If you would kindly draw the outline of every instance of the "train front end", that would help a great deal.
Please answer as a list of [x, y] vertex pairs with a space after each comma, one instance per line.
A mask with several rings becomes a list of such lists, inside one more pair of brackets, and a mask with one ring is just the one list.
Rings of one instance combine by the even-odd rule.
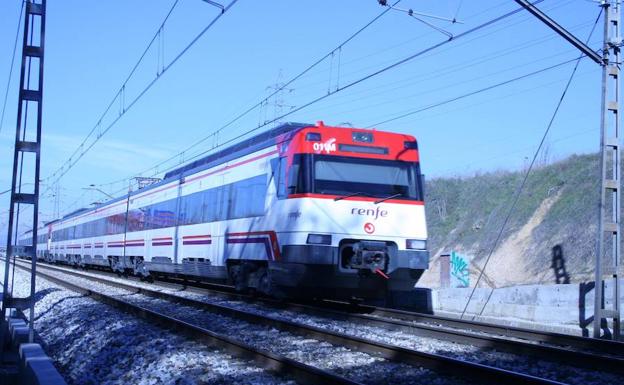
[[423, 182], [420, 168], [417, 142], [412, 136], [380, 131], [326, 126], [320, 123], [316, 126], [303, 129], [282, 145], [276, 167], [278, 204], [273, 207], [280, 213], [277, 220], [282, 247], [281, 260], [271, 267], [273, 281], [281, 287], [292, 288], [291, 295], [346, 299], [383, 300], [387, 305], [409, 306], [415, 285], [428, 265], [429, 257], [423, 194]]

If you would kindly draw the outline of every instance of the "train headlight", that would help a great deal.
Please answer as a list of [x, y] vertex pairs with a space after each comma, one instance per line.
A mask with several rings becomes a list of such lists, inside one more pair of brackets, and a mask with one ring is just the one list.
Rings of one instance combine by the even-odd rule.
[[331, 235], [327, 234], [308, 234], [307, 241], [308, 244], [314, 244], [331, 245]]
[[406, 242], [406, 248], [409, 249], [426, 250], [427, 246], [427, 241], [425, 240], [407, 239]]
[[355, 131], [353, 132], [352, 133], [352, 138], [353, 142], [373, 143], [374, 139], [373, 134], [369, 132], [363, 132]]
[[305, 140], [308, 141], [321, 141], [321, 134], [316, 132], [308, 132], [306, 135]]

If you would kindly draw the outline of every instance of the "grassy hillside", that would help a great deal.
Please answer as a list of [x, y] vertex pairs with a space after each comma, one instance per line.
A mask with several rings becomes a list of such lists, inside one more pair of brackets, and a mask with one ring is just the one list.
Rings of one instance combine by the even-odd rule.
[[[532, 173], [514, 211], [507, 224], [485, 272], [488, 285], [503, 286], [520, 283], [555, 283], [555, 278], [552, 267], [552, 248], [558, 244], [562, 247], [566, 269], [572, 282], [592, 279], [599, 197], [599, 159], [597, 155], [576, 155], [562, 161], [535, 169]], [[423, 284], [435, 286], [439, 276], [437, 257], [440, 253], [455, 250], [474, 256], [471, 272], [472, 281], [490, 252], [510, 206], [516, 189], [524, 175], [524, 169], [516, 172], [499, 172], [482, 174], [464, 178], [441, 178], [428, 181], [426, 189], [427, 216], [431, 249], [433, 258], [430, 271], [423, 277]]]

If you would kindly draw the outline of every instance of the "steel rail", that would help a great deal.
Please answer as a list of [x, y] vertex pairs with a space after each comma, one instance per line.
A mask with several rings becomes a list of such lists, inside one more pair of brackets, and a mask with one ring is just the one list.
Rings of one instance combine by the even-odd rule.
[[[624, 358], [624, 343], [610, 340], [596, 339], [578, 336], [482, 322], [466, 320], [429, 314], [360, 304], [354, 305], [347, 302], [326, 300], [312, 302], [308, 301], [290, 302], [277, 301], [270, 298], [253, 296], [237, 292], [233, 286], [164, 276], [159, 276], [157, 285], [163, 286], [170, 285], [175, 285], [186, 290], [193, 290], [201, 294], [205, 291], [209, 291], [238, 298], [243, 301], [254, 302], [261, 301], [282, 309], [311, 312], [317, 314], [332, 310], [336, 316], [348, 317], [354, 320], [366, 318], [373, 322], [388, 322], [395, 325], [397, 321], [409, 322], [408, 327], [425, 327], [421, 324], [427, 324], [431, 325], [439, 330], [440, 326], [447, 328], [513, 338], [529, 341], [534, 345], [538, 344], [559, 347], [572, 352], [594, 352], [601, 357], [610, 357], [605, 354], [615, 357]], [[105, 270], [97, 270], [103, 274], [110, 276], [117, 275]], [[553, 360], [558, 360], [562, 356], [546, 357]], [[45, 263], [51, 267], [58, 267]], [[136, 277], [127, 277], [132, 280]], [[613, 365], [621, 365], [614, 362]], [[595, 367], [588, 364], [587, 367]]]
[[312, 311], [317, 311], [321, 309], [329, 309], [348, 314], [366, 314], [381, 319], [399, 320], [421, 324], [425, 323], [443, 327], [460, 329], [520, 339], [542, 344], [548, 344], [552, 346], [568, 347], [580, 351], [591, 351], [603, 354], [608, 354], [624, 358], [624, 343], [611, 340], [591, 338], [554, 332], [543, 331], [531, 329], [456, 318], [403, 310], [379, 307], [361, 304], [355, 305], [347, 302], [326, 300], [318, 301], [305, 301], [291, 302], [286, 304], [267, 298], [251, 296], [237, 292], [234, 287], [228, 285], [204, 282], [194, 282], [165, 276], [159, 277], [159, 281], [172, 284], [176, 284], [185, 287], [193, 287], [209, 291], [218, 292], [222, 294], [236, 296], [243, 300], [263, 301], [286, 308], [301, 309]]
[[[610, 340], [592, 338], [553, 332], [534, 330], [526, 328], [494, 324], [483, 322], [408, 311], [363, 305], [358, 305], [357, 311], [375, 316], [398, 319], [403, 321], [425, 323], [441, 326], [499, 335], [532, 341], [538, 343], [546, 343], [551, 345], [568, 346], [580, 350], [591, 351], [610, 354], [615, 356], [624, 357], [624, 343]], [[343, 309], [346, 303], [337, 302], [330, 305], [330, 301], [325, 301], [325, 305], [330, 308], [336, 306]]]
[[[415, 324], [404, 320], [381, 318], [366, 314], [350, 313], [343, 311], [331, 309], [325, 309], [299, 304], [295, 305], [272, 302], [272, 307], [292, 309], [323, 317], [330, 316], [334, 319], [353, 322], [398, 331], [403, 331], [415, 335], [503, 351], [515, 354], [520, 354], [575, 366], [579, 366], [594, 370], [602, 370], [622, 375], [624, 374], [624, 358], [608, 356], [580, 351], [576, 351], [548, 345], [544, 345], [510, 339], [498, 336], [473, 334], [462, 329], [442, 329], [434, 325]], [[261, 323], [266, 322], [257, 316], [251, 317], [241, 311], [219, 305], [213, 305], [202, 301], [190, 299], [158, 291], [143, 288], [102, 278], [102, 283], [113, 285], [129, 290], [138, 290], [144, 294], [162, 299], [173, 300], [192, 306], [204, 307], [211, 311], [228, 312], [231, 317], [243, 318], [250, 322]], [[49, 268], [84, 278], [85, 274], [56, 267], [45, 266]], [[283, 328], [287, 325], [271, 324], [270, 326]]]
[[[62, 286], [70, 290], [87, 296], [147, 321], [163, 327], [177, 331], [194, 340], [203, 342], [210, 346], [222, 349], [240, 358], [252, 360], [263, 367], [279, 375], [288, 374], [302, 383], [311, 384], [325, 383], [332, 384], [359, 384], [359, 383], [335, 374], [262, 349], [259, 349], [230, 337], [212, 331], [194, 324], [142, 307], [112, 296], [102, 293], [93, 290], [37, 270], [36, 275]], [[29, 268], [20, 264], [15, 265], [22, 270], [29, 271]]]
[[[557, 384], [558, 382], [526, 374], [435, 354], [422, 352], [350, 335], [260, 314], [224, 305], [206, 302], [116, 281], [55, 267], [46, 266], [43, 268], [86, 279], [93, 280], [104, 284], [167, 301], [194, 307], [252, 323], [276, 328], [283, 331], [301, 334], [311, 338], [319, 339], [390, 360], [444, 372], [464, 375], [481, 382], [496, 383], [502, 381], [506, 383], [523, 384]], [[483, 342], [474, 336], [461, 342], [471, 341], [478, 346], [493, 346]], [[444, 334], [431, 329], [430, 333], [416, 333], [436, 338]], [[461, 334], [456, 334], [454, 338], [446, 338], [455, 341], [462, 339]]]

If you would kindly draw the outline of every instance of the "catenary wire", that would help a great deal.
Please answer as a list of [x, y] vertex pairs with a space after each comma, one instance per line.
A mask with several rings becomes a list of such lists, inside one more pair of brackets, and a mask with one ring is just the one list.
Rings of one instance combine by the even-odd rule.
[[[519, 198], [523, 191], [529, 176], [533, 168], [539, 154], [562, 105], [568, 90], [573, 80], [579, 66], [582, 56], [578, 58], [550, 119], [539, 144], [533, 156], [530, 164], [521, 182], [518, 186], [516, 190], [511, 204], [497, 234], [497, 236], [480, 271], [474, 286], [459, 317], [463, 318], [473, 297], [477, 287], [495, 250], [510, 219], [514, 211]], [[587, 39], [589, 41], [594, 32], [602, 13], [602, 7], [593, 26]], [[493, 287], [478, 314], [480, 316], [483, 312], [494, 292]], [[472, 316], [473, 321], [477, 316], [476, 314]]]
[[[124, 106], [124, 110], [103, 130], [99, 132], [97, 137], [85, 149], [84, 145], [80, 145], [78, 149], [83, 148], [82, 152], [78, 154], [77, 158], [70, 157], [68, 161], [50, 176], [44, 180], [46, 181], [58, 174], [54, 180], [48, 184], [48, 188], [44, 192], [44, 194], [51, 190], [53, 185], [59, 182], [62, 177], [98, 142], [100, 138], [106, 134], [151, 88], [161, 77], [167, 71], [213, 26], [238, 0], [232, 0], [229, 4], [200, 31], [167, 65], [163, 67], [159, 74], [126, 106]], [[118, 95], [123, 94], [124, 85], [120, 90], [112, 101], [103, 115], [107, 112], [117, 99]], [[153, 44], [158, 34], [158, 31], [149, 44]], [[171, 10], [167, 15], [167, 19], [177, 3], [176, 1]], [[161, 25], [159, 31], [163, 28], [166, 18]], [[94, 129], [100, 127], [97, 123]], [[135, 71], [137, 66], [132, 69]]]
[[[191, 146], [160, 162], [155, 165], [141, 171], [132, 174], [135, 175], [142, 175], [153, 170], [153, 173], [149, 176], [155, 176], [164, 171], [167, 171], [176, 167], [183, 162], [186, 162], [204, 154], [220, 146], [213, 147], [206, 151], [203, 151], [198, 154], [193, 155], [189, 158], [185, 157], [188, 151], [209, 139], [215, 137], [214, 132], [194, 142]], [[346, 44], [350, 40], [354, 38], [361, 31], [361, 29], [340, 45], [320, 59], [292, 80], [282, 85], [281, 89], [286, 87], [306, 73], [325, 59], [338, 49]], [[116, 184], [129, 181], [133, 176], [129, 176], [114, 181], [103, 183], [98, 185], [99, 187], [112, 186]], [[255, 108], [263, 105], [275, 92], [255, 105], [247, 111], [244, 112], [240, 115], [245, 115]], [[182, 159], [177, 164], [160, 171], [160, 167], [175, 159]], [[216, 131], [220, 131], [242, 116], [239, 116]], [[510, 14], [516, 13], [522, 9], [518, 9]], [[262, 127], [274, 121], [266, 122]], [[365, 28], [373, 22], [369, 22], [364, 28]], [[538, 0], [536, 4], [544, 0]], [[125, 188], [121, 188], [119, 191], [125, 190]], [[390, 10], [388, 7], [384, 12]], [[394, 5], [398, 4], [398, 1], [393, 4]], [[505, 17], [511, 15], [502, 15]], [[493, 9], [498, 7], [487, 8]], [[276, 90], [279, 92], [280, 88]], [[380, 14], [377, 18], [381, 16]]]
[[[109, 182], [99, 184], [100, 187], [110, 186], [127, 181], [136, 175], [143, 175], [151, 171], [150, 176], [154, 176], [172, 169], [176, 167], [180, 164], [196, 158], [216, 148], [221, 147], [221, 145], [218, 145], [194, 155], [186, 158], [188, 151], [209, 139], [215, 137], [214, 132], [198, 140], [190, 146], [170, 157], [160, 162], [155, 165], [141, 171], [132, 174], [134, 175]], [[284, 84], [282, 87], [286, 87], [310, 70], [310, 69], [323, 60], [323, 57], [319, 61], [311, 66], [291, 81]], [[176, 159], [181, 159], [177, 164], [161, 170], [160, 167]], [[337, 49], [353, 38], [354, 36], [352, 37], [327, 54], [324, 58], [326, 58]], [[255, 107], [262, 106], [271, 96], [265, 98], [254, 106]], [[504, 18], [522, 10], [518, 9], [502, 16]], [[263, 127], [276, 120], [265, 122], [265, 124], [261, 126]], [[535, 1], [535, 4], [542, 2], [543, 0]], [[245, 112], [242, 115], [254, 109], [252, 107], [250, 110]], [[467, 42], [473, 41], [474, 39], [467, 40]], [[232, 122], [230, 122], [225, 126], [229, 126]], [[498, 7], [487, 8], [489, 9], [493, 9]], [[291, 114], [297, 111], [290, 111]], [[224, 127], [223, 127], [217, 131], [221, 131]], [[123, 188], [118, 191], [126, 190]], [[399, 2], [397, 1], [394, 5], [395, 5]], [[337, 92], [333, 92], [334, 95]], [[485, 35], [486, 37], [489, 33]], [[336, 91], [341, 91], [337, 89]]]
[[[462, 38], [489, 26], [497, 22], [520, 12], [523, 8], [518, 8], [478, 25], [455, 36], [426, 48], [398, 61], [393, 63], [365, 76], [336, 89], [329, 93], [316, 98], [273, 119], [269, 120], [226, 141], [218, 144], [212, 148], [197, 154], [185, 160], [189, 161], [201, 156], [215, 149], [231, 143], [270, 124], [280, 120], [322, 100], [326, 99], [330, 96], [361, 83], [371, 78], [397, 67], [418, 57], [456, 40]], [[183, 154], [183, 152], [176, 155], [173, 159]], [[149, 169], [147, 171], [155, 169], [157, 166]], [[212, 136], [212, 134], [206, 137], [205, 139]], [[543, 1], [539, 0], [536, 3]], [[153, 176], [159, 173], [158, 171]], [[127, 178], [122, 179], [127, 181]]]
[[[153, 170], [157, 170], [161, 166], [173, 160], [182, 156], [190, 150], [196, 147], [217, 135], [225, 129], [249, 114], [256, 109], [263, 106], [269, 99], [277, 94], [308, 73], [313, 69], [330, 57], [337, 51], [341, 50], [346, 45], [377, 21], [383, 16], [390, 11], [389, 7], [369, 21], [337, 46], [286, 82], [282, 84], [271, 93], [260, 101], [240, 113], [216, 130], [195, 142], [183, 150], [151, 167], [135, 174], [141, 175]], [[131, 177], [127, 177], [121, 179], [99, 185], [100, 186], [115, 184], [126, 181]], [[393, 5], [397, 4], [402, 0], [397, 0]]]
[[[125, 79], [122, 83], [117, 92], [98, 119], [96, 124], [91, 129], [83, 140], [69, 157], [69, 162], [84, 146], [92, 135], [101, 124], [102, 121], [119, 98], [122, 97], [126, 86], [149, 51], [151, 47], [160, 34], [164, 26], [180, 0], [175, 0], [156, 32]], [[54, 176], [60, 171], [56, 170], [50, 177], [44, 179], [49, 179]], [[63, 168], [62, 165], [59, 170]]]
[[[498, 59], [505, 57], [523, 50], [529, 49], [553, 40], [557, 37], [550, 34], [545, 36], [525, 42], [515, 46], [508, 47], [502, 50], [498, 49], [492, 53], [480, 55], [472, 59], [465, 61], [459, 61], [444, 67], [438, 67], [433, 71], [408, 77], [391, 82], [385, 82], [375, 87], [369, 88], [365, 90], [356, 90], [344, 95], [335, 97], [331, 107], [350, 104], [356, 101], [360, 102], [366, 99], [375, 99], [374, 105], [377, 107], [391, 102], [384, 102], [380, 104], [378, 97], [385, 94], [390, 94], [392, 97], [391, 103], [395, 101], [396, 91], [405, 88], [411, 88], [416, 84], [422, 85], [423, 81], [436, 80], [434, 90], [440, 90], [437, 80], [442, 77]], [[556, 57], [572, 51], [572, 49], [566, 49], [555, 54], [522, 63], [497, 72], [490, 73], [486, 75], [462, 81], [461, 83], [471, 82], [480, 78], [483, 79], [504, 72]], [[592, 24], [593, 20], [591, 22], [579, 24], [569, 30], [574, 30]], [[353, 96], [364, 94], [366, 96], [359, 96], [355, 97]], [[372, 93], [369, 91], [377, 91]]]
[[[101, 130], [93, 141], [87, 146], [82, 145], [78, 147], [84, 149], [77, 155], [75, 159], [70, 158], [69, 160], [50, 176], [46, 180], [46, 181], [58, 175], [49, 185], [50, 186], [59, 182], [62, 177], [88, 152], [89, 152], [98, 141], [102, 137], [143, 97], [162, 76], [166, 72], [211, 28], [215, 23], [239, 0], [232, 0], [216, 17], [212, 19], [204, 29], [187, 45], [174, 57], [170, 63], [163, 67], [159, 75], [158, 75], [125, 107], [125, 100], [123, 110], [105, 129]], [[122, 87], [122, 95], [123, 93], [123, 85]]]
[[366, 128], [376, 127], [391, 122], [431, 109], [462, 99], [482, 93], [508, 84], [557, 68], [569, 63], [577, 62], [586, 55], [571, 59], [543, 68], [531, 72], [494, 84], [448, 99], [408, 112], [370, 125]]
[[[450, 67], [431, 73], [431, 76], [417, 76], [412, 80], [402, 83], [398, 86], [390, 88], [383, 86], [378, 88], [385, 88], [385, 89], [370, 95], [360, 97], [339, 102], [332, 103], [333, 108], [338, 106], [349, 105], [356, 101], [361, 102], [368, 99], [373, 99], [373, 104], [368, 104], [354, 109], [346, 110], [341, 110], [339, 114], [351, 113], [357, 111], [369, 109], [373, 106], [378, 107], [385, 105], [396, 103], [395, 95], [397, 90], [409, 88], [411, 84], [438, 79], [435, 73], [445, 76], [452, 73], [460, 71], [465, 68], [473, 67], [489, 60], [485, 59], [470, 63], [464, 66]], [[484, 80], [499, 75], [534, 64], [566, 55], [567, 56], [573, 50], [565, 50], [552, 55], [509, 67], [481, 76], [465, 79], [459, 82], [445, 85], [438, 84], [434, 87], [401, 97], [403, 101], [413, 98], [437, 92], [464, 84], [468, 84]], [[388, 100], [380, 101], [379, 96], [388, 94], [392, 96]], [[399, 112], [385, 115], [394, 117], [404, 112]], [[413, 107], [407, 111], [414, 111]]]
[[[265, 122], [230, 139], [212, 148], [199, 153], [185, 160], [189, 161], [197, 158], [215, 149], [231, 143], [270, 124], [281, 120], [299, 111], [323, 100], [335, 94], [359, 84], [408, 62], [431, 51], [476, 32], [506, 18], [518, 13], [524, 8], [518, 8], [513, 10], [467, 30], [455, 36], [421, 50], [411, 55], [351, 82], [328, 93], [318, 97], [279, 116]], [[177, 153], [176, 157], [181, 155]], [[167, 170], [167, 171], [176, 167], [176, 166]], [[151, 167], [149, 170], [155, 169]], [[539, 0], [536, 3], [543, 1]]]
[[0, 119], [0, 133], [2, 130], [4, 119], [10, 86], [16, 54], [22, 17], [24, 9], [25, 2], [22, 1], [21, 9], [19, 15], [17, 29], [15, 37], [13, 49], [11, 62], [9, 72], [5, 94], [4, 98], [2, 111]]
[[[429, 58], [454, 49], [464, 46], [473, 42], [498, 33], [501, 31], [520, 24], [528, 22], [533, 20], [530, 15], [524, 15], [516, 21], [506, 23], [499, 28], [492, 29], [485, 33], [463, 41], [454, 45], [446, 49], [440, 49], [423, 56], [422, 58]], [[385, 63], [393, 63], [397, 58], [393, 58], [373, 65], [367, 65], [358, 69], [345, 74], [346, 75], [354, 75], [362, 73], [366, 73], [373, 68], [377, 68]], [[375, 53], [366, 55], [343, 63], [346, 64], [357, 62], [369, 57], [377, 55], [378, 53], [387, 52], [387, 47]], [[298, 87], [298, 89], [316, 85], [323, 84], [327, 81], [323, 78], [322, 80], [314, 81]], [[424, 37], [434, 33], [433, 32], [429, 32], [416, 38], [395, 46], [393, 48], [399, 47], [409, 42], [422, 39]], [[549, 10], [554, 10], [572, 2], [572, 0], [546, 8]], [[325, 69], [315, 73], [321, 75], [326, 73], [329, 69]]]

